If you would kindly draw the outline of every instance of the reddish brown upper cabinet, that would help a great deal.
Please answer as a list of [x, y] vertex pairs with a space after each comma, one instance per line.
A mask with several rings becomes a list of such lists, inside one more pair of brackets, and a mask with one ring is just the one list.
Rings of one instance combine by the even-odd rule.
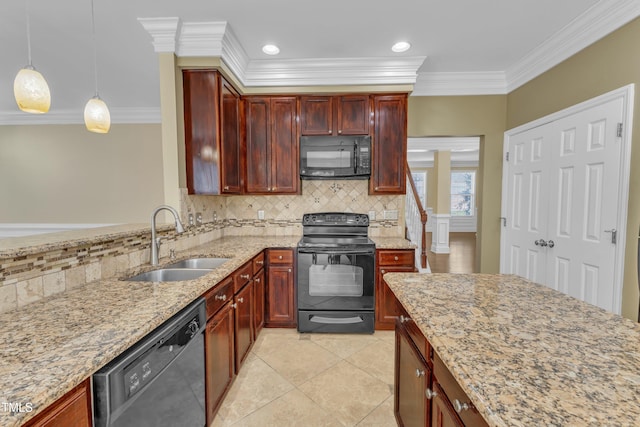
[[301, 135], [368, 135], [370, 130], [371, 110], [369, 95], [344, 95], [340, 96], [300, 96], [300, 105]]
[[406, 169], [407, 119], [407, 94], [398, 94], [396, 95], [373, 95], [374, 115], [374, 127], [372, 147], [373, 154], [372, 172], [369, 184], [369, 194], [405, 194], [406, 186]]
[[298, 157], [297, 102], [296, 97], [251, 97], [245, 98], [246, 136], [246, 179], [245, 192], [249, 194], [285, 194], [298, 193], [299, 189]]
[[203, 194], [240, 193], [242, 188], [240, 138], [240, 97], [236, 90], [215, 70], [183, 70], [185, 149], [187, 184], [189, 194]]

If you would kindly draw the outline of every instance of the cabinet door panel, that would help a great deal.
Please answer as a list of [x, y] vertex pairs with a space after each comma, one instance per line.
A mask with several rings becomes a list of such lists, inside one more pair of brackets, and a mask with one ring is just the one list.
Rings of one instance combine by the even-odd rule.
[[245, 111], [247, 124], [246, 141], [246, 191], [249, 193], [259, 193], [268, 192], [270, 184], [269, 180], [270, 169], [269, 146], [271, 142], [271, 133], [270, 102], [268, 97], [248, 97], [246, 101]]
[[395, 194], [404, 194], [406, 186], [406, 145], [407, 123], [406, 111], [407, 107], [407, 95], [385, 95], [383, 96], [374, 96], [374, 117], [373, 158], [373, 167], [370, 182], [370, 193]]
[[398, 304], [395, 296], [386, 283], [383, 278], [383, 275], [388, 272], [414, 272], [414, 267], [381, 267], [378, 272], [376, 286], [376, 329], [381, 330], [393, 330], [395, 326], [395, 320], [399, 315], [398, 308]]
[[253, 342], [253, 318], [252, 313], [253, 309], [252, 302], [253, 287], [250, 281], [241, 291], [237, 293], [234, 299], [235, 309], [235, 371], [238, 373], [242, 364], [246, 358]]
[[333, 106], [332, 97], [326, 96], [303, 96], [300, 98], [301, 104], [300, 108], [301, 128], [301, 135], [331, 135], [333, 130], [332, 128], [333, 120]]
[[424, 427], [430, 418], [430, 402], [426, 399], [425, 392], [429, 384], [431, 373], [428, 367], [413, 347], [408, 338], [402, 331], [400, 326], [396, 331], [396, 347], [394, 409], [399, 425], [410, 427]]
[[274, 265], [268, 267], [267, 300], [266, 310], [267, 316], [265, 322], [270, 326], [295, 326], [295, 321], [296, 317], [293, 280], [293, 271], [292, 266]]
[[205, 335], [205, 357], [206, 389], [207, 425], [211, 424], [224, 397], [234, 378], [234, 313], [230, 301], [207, 323]]
[[254, 341], [256, 340], [264, 325], [265, 309], [264, 305], [265, 299], [265, 274], [263, 268], [254, 278], [253, 290], [254, 294], [253, 302], [254, 304]]
[[73, 389], [44, 410], [34, 418], [28, 421], [24, 426], [33, 427], [65, 427], [69, 426], [80, 427], [89, 427], [92, 425], [90, 381], [87, 379]]
[[218, 118], [217, 72], [209, 70], [183, 70], [184, 98], [185, 145], [187, 185], [189, 194], [220, 194], [219, 173], [219, 167], [216, 159], [219, 159], [218, 134], [217, 116]]
[[271, 101], [271, 117], [272, 123], [271, 146], [271, 193], [296, 193], [298, 189], [300, 179], [298, 171], [298, 147], [296, 113], [296, 101], [295, 97], [274, 97]]
[[338, 134], [343, 135], [369, 135], [369, 130], [370, 112], [369, 95], [349, 95], [337, 97], [337, 120]]
[[230, 84], [224, 79], [220, 77], [221, 113], [220, 117], [221, 127], [220, 149], [221, 153], [221, 185], [223, 193], [240, 193], [242, 189], [240, 161], [241, 154], [240, 147], [240, 96]]
[[434, 381], [433, 388], [436, 394], [432, 401], [432, 410], [431, 423], [432, 427], [464, 427], [464, 424], [461, 422], [448, 401], [441, 387]]

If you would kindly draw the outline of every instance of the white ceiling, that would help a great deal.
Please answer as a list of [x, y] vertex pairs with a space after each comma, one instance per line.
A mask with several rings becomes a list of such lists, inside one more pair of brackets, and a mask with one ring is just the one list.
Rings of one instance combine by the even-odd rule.
[[[139, 22], [139, 18], [178, 18], [182, 24], [205, 22], [226, 22], [251, 67], [307, 60], [317, 64], [345, 61], [418, 61], [414, 94], [505, 93], [608, 33], [640, 14], [640, 2], [636, 0], [329, 0], [311, 2], [298, 0], [138, 0], [118, 1], [94, 0], [100, 96], [109, 104], [115, 122], [127, 122], [129, 116], [148, 121], [159, 121], [159, 86], [158, 63], [151, 36]], [[52, 106], [48, 116], [64, 121], [81, 123], [84, 104], [94, 93], [90, 0], [30, 0], [32, 63], [47, 78], [52, 94]], [[25, 0], [2, 0], [0, 13], [0, 123], [28, 123], [34, 116], [19, 112], [13, 98], [12, 86], [15, 73], [27, 63], [27, 48]], [[398, 40], [410, 41], [413, 49], [401, 54], [393, 53], [389, 47]], [[261, 48], [264, 43], [276, 43], [282, 53], [274, 59], [262, 53]], [[379, 76], [393, 78], [393, 70]]]

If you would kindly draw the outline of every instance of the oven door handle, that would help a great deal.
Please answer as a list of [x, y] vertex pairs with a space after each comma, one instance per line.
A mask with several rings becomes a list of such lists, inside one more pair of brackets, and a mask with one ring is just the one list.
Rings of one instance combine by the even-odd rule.
[[347, 250], [326, 249], [316, 248], [298, 248], [299, 253], [315, 254], [338, 255], [375, 255], [375, 249]]
[[309, 320], [311, 322], [323, 324], [352, 324], [365, 322], [362, 316], [356, 316], [345, 318], [333, 318], [315, 315], [312, 315]]

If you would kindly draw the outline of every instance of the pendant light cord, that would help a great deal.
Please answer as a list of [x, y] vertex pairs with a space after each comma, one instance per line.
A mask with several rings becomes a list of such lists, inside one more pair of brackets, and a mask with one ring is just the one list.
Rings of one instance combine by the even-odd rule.
[[94, 61], [94, 67], [95, 89], [95, 97], [99, 97], [98, 86], [98, 80], [97, 57], [97, 51], [96, 42], [95, 29], [94, 6], [94, 0], [91, 0], [91, 6], [92, 28], [92, 37], [94, 52], [93, 51]]
[[28, 67], [33, 68], [32, 64], [31, 47], [30, 29], [29, 8], [29, 0], [25, 1], [26, 24], [27, 32], [28, 54]]

